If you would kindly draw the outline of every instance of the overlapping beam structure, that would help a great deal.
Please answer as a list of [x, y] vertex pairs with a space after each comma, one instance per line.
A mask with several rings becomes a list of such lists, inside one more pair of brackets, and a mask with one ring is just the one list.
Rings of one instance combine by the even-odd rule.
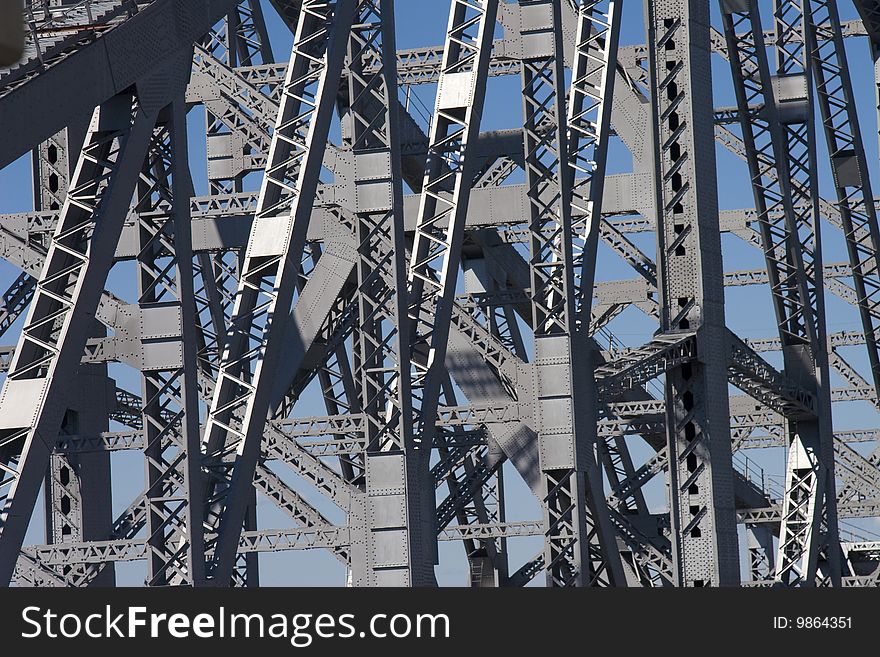
[[[25, 0], [23, 59], [0, 73], [0, 167], [30, 157], [34, 188], [32, 210], [0, 215], [0, 254], [12, 267], [2, 295], [0, 365], [0, 583], [21, 586], [113, 585], [118, 561], [141, 562], [146, 586], [257, 586], [262, 553], [286, 553], [285, 566], [296, 573], [299, 549], [328, 552], [327, 583], [354, 586], [436, 586], [449, 542], [460, 544], [461, 583], [479, 586], [872, 586], [880, 584], [880, 551], [872, 525], [880, 513], [880, 373], [877, 342], [880, 236], [864, 133], [877, 127], [877, 114], [860, 109], [851, 71], [878, 65], [880, 9], [875, 1], [855, 0], [858, 19], [842, 22], [837, 0], [649, 0], [634, 10], [635, 0], [430, 0], [447, 18], [444, 43], [398, 51], [396, 34], [404, 8], [391, 0]], [[765, 337], [737, 335], [743, 294], [775, 320]], [[754, 206], [719, 210], [719, 198], [734, 170]], [[644, 45], [621, 45], [622, 24], [633, 15], [644, 19]], [[831, 330], [826, 305], [852, 316], [846, 330]], [[272, 26], [289, 30], [290, 56], [269, 39]], [[819, 181], [827, 172], [834, 198], [822, 198]], [[492, 81], [516, 77], [516, 94]], [[206, 134], [204, 144], [190, 143], [195, 125]]]

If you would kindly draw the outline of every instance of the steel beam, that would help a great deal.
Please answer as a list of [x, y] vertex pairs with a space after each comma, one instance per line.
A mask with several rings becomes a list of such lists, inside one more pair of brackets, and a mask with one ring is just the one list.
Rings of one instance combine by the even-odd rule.
[[674, 581], [681, 586], [708, 586], [733, 585], [739, 582], [738, 547], [735, 527], [725, 368], [718, 358], [725, 340], [720, 238], [718, 230], [709, 51], [709, 2], [694, 0], [683, 3], [664, 0], [649, 0], [646, 11], [652, 104], [659, 273], [661, 300], [661, 327], [664, 332], [697, 331], [699, 361], [682, 365], [666, 375], [666, 391]]
[[[162, 96], [145, 84], [146, 91], [122, 94], [95, 111], [40, 277], [0, 399], [5, 466], [4, 485], [7, 489], [0, 522], [0, 581], [9, 582], [40, 483], [48, 461], [50, 444], [60, 428], [65, 409], [66, 386], [80, 360], [103, 285], [112, 263], [113, 244], [117, 241], [158, 111], [164, 105]], [[168, 92], [181, 91], [187, 69], [180, 62], [163, 74]]]

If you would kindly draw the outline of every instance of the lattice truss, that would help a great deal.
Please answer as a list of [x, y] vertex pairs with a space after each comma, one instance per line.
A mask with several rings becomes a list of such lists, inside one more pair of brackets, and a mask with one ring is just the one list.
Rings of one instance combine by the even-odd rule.
[[[262, 558], [264, 584], [279, 577], [349, 586], [722, 586], [876, 586], [880, 581], [880, 229], [871, 185], [878, 171], [876, 106], [880, 109], [880, 4], [869, 0], [644, 0], [436, 0], [420, 3], [429, 15], [449, 16], [434, 46], [397, 49], [401, 18], [414, 19], [407, 2], [387, 0], [26, 0], [24, 59], [0, 72], [0, 254], [5, 261], [0, 327], [0, 583], [21, 586], [154, 585], [260, 585], [261, 553], [286, 553], [281, 561]], [[14, 208], [26, 177], [34, 180], [31, 209]], [[308, 561], [304, 549], [320, 551], [327, 561]]]

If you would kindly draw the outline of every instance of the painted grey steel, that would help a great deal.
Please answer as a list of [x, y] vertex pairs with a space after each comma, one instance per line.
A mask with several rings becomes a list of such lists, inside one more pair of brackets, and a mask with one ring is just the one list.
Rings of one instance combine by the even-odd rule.
[[[876, 336], [877, 212], [860, 124], [875, 117], [856, 109], [844, 39], [866, 41], [865, 62], [876, 67], [880, 26], [876, 2], [854, 1], [861, 20], [841, 22], [836, 0], [720, 0], [720, 20], [712, 25], [709, 0], [645, 0], [646, 44], [619, 46], [622, 3], [616, 0], [450, 0], [445, 44], [396, 50], [393, 0], [281, 1], [74, 0], [24, 3], [24, 56], [0, 75], [0, 165], [30, 152], [34, 185], [33, 211], [0, 216], [0, 256], [19, 270], [2, 293], [0, 369], [6, 376], [0, 398], [0, 579], [21, 586], [112, 585], [117, 561], [144, 561], [146, 585], [260, 585], [260, 554], [309, 549], [328, 550], [352, 586], [434, 586], [441, 540], [463, 548], [469, 586], [521, 586], [542, 575], [550, 586], [877, 586], [880, 561], [876, 540], [860, 519], [880, 517], [880, 435], [875, 428], [843, 429], [838, 413], [859, 400], [879, 409]], [[775, 336], [743, 339], [727, 327], [724, 293], [767, 285], [778, 328]], [[715, 151], [719, 147], [738, 157], [751, 182], [755, 207], [718, 211]], [[496, 77], [519, 76], [523, 111], [521, 127], [481, 132]], [[145, 488], [113, 518], [109, 502], [119, 454], [143, 454]], [[187, 112], [204, 113], [207, 196], [193, 194]], [[540, 519], [508, 521], [510, 477], [521, 477], [542, 511]], [[658, 328], [644, 344], [622, 344], [615, 327], [630, 313], [640, 313]], [[826, 325], [825, 294], [858, 312], [862, 329], [830, 332]], [[268, 26], [271, 11], [292, 31], [290, 63], [277, 62]], [[114, 263], [132, 263], [134, 300], [120, 299], [108, 274]], [[849, 261], [823, 263], [821, 236], [841, 230]], [[606, 158], [614, 138], [633, 156], [631, 172], [606, 174]], [[45, 541], [33, 545], [23, 540], [42, 485]], [[596, 263], [609, 253], [634, 270], [630, 278], [609, 281]], [[517, 563], [510, 548], [525, 537], [544, 537], [541, 554]], [[768, 475], [757, 455], [770, 448], [785, 453], [781, 480]], [[269, 502], [288, 526], [263, 530], [257, 500]], [[765, 264], [742, 266], [726, 240], [738, 240]], [[648, 482], [665, 481], [668, 511], [658, 510]], [[822, 198], [817, 171], [830, 170], [836, 198]], [[710, 74], [710, 52], [727, 60], [731, 76]], [[118, 367], [138, 374], [140, 389], [109, 375]], [[723, 89], [735, 106], [712, 107], [712, 89]], [[436, 85], [434, 108], [420, 105], [419, 90]], [[828, 148], [819, 150], [814, 114]], [[654, 234], [656, 254], [641, 246]]]
[[719, 358], [726, 343], [720, 237], [717, 227], [717, 200], [714, 151], [712, 147], [711, 76], [709, 53], [709, 6], [704, 2], [649, 1], [646, 6], [652, 104], [652, 127], [658, 244], [661, 329], [667, 333], [697, 330], [697, 361], [680, 365], [667, 372], [665, 397], [669, 460], [670, 516], [675, 582], [684, 586], [710, 586], [733, 585], [740, 581], [735, 521], [725, 370]]

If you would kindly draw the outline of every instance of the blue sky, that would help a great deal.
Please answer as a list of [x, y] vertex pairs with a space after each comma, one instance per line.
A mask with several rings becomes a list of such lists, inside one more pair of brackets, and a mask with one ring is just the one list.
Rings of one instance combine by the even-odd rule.
[[[321, 550], [261, 555], [262, 583], [284, 585], [343, 584], [344, 571], [333, 557]], [[447, 23], [448, 0], [398, 1], [396, 11], [398, 49], [442, 44]], [[866, 39], [847, 39], [847, 51], [873, 181], [878, 182], [877, 131], [872, 70]], [[772, 337], [776, 329], [767, 288], [741, 287], [726, 291], [728, 325], [743, 337]], [[520, 127], [522, 118], [518, 76], [490, 79], [482, 130]], [[717, 151], [719, 178], [719, 203], [722, 210], [753, 206], [745, 164], [720, 147]], [[27, 155], [0, 172], [0, 214], [32, 210], [31, 171]], [[114, 452], [114, 512], [123, 509], [143, 487], [143, 465], [140, 453]], [[505, 467], [507, 518], [513, 520], [540, 518], [540, 512], [534, 498], [511, 467]], [[625, 312], [610, 327], [615, 336], [630, 347], [648, 342], [657, 325], [633, 308]], [[200, 107], [189, 113], [190, 153], [196, 193], [206, 193], [204, 154], [204, 117]], [[763, 267], [762, 253], [731, 235], [723, 235], [725, 271]], [[459, 585], [466, 583], [466, 564], [459, 543], [440, 543], [441, 563], [437, 570], [440, 584]], [[835, 407], [835, 428], [877, 427], [876, 411], [864, 401]], [[621, 44], [625, 45], [645, 42], [641, 2], [624, 0]], [[828, 332], [861, 328], [854, 308], [827, 294]], [[289, 30], [277, 19], [269, 3], [263, 2], [276, 61], [288, 60], [291, 38]], [[597, 264], [597, 281], [636, 277], [634, 271], [603, 246]], [[728, 63], [714, 55], [715, 106], [734, 105]], [[828, 223], [823, 225], [824, 259], [828, 263], [847, 260], [842, 234]], [[134, 279], [130, 262], [115, 266], [108, 286], [121, 297], [132, 300]], [[783, 449], [753, 450], [747, 455], [771, 476], [780, 476], [783, 471]], [[510, 540], [511, 572], [540, 549], [540, 537]], [[287, 527], [286, 517], [262, 498], [258, 507], [262, 527]], [[821, 190], [824, 197], [832, 200], [834, 193], [827, 165], [826, 154], [819, 130], [819, 153]], [[316, 390], [309, 389], [297, 408], [296, 415], [319, 415], [325, 413]], [[143, 580], [144, 564], [120, 564], [117, 569], [119, 583], [135, 585]], [[112, 365], [110, 374], [132, 391], [140, 390], [137, 374], [122, 365]], [[611, 171], [627, 171], [632, 164], [624, 148], [615, 140], [609, 165]], [[647, 486], [651, 507], [658, 511], [665, 506], [665, 490], [660, 476]], [[27, 540], [42, 543], [42, 503], [38, 503]], [[344, 515], [314, 494], [308, 497], [335, 522], [344, 522]], [[843, 354], [866, 375], [867, 371], [863, 348], [848, 348]], [[631, 238], [647, 254], [655, 258], [655, 242], [651, 234], [637, 234]], [[433, 107], [433, 85], [413, 89], [417, 99], [427, 107]], [[12, 266], [0, 261], [0, 285], [9, 284], [19, 272]], [[636, 458], [644, 458], [651, 451], [637, 438], [630, 442]], [[848, 1], [840, 6], [844, 21], [857, 15]], [[761, 1], [766, 26], [772, 3]], [[713, 24], [720, 28], [717, 3], [713, 3]], [[6, 342], [13, 342], [20, 323], [4, 337]], [[258, 189], [259, 180], [251, 175], [247, 188]], [[864, 444], [855, 447], [863, 453], [874, 445]], [[284, 475], [288, 483], [298, 483], [295, 476]], [[768, 353], [767, 358], [779, 366], [779, 359]], [[839, 378], [831, 377], [835, 386], [843, 385]]]

